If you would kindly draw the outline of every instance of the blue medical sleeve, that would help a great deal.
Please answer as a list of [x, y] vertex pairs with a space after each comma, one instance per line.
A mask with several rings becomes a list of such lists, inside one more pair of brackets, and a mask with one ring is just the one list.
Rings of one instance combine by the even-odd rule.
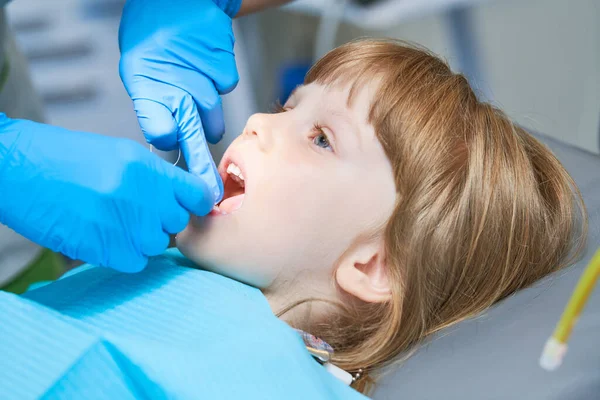
[[213, 0], [213, 2], [231, 18], [234, 18], [237, 14], [241, 6], [242, 2], [242, 0]]
[[361, 399], [365, 398], [332, 376], [310, 356], [296, 332], [273, 315], [267, 301], [259, 290], [210, 272], [195, 269], [176, 251], [151, 260], [146, 270], [134, 276], [103, 268], [90, 268], [21, 296], [0, 292], [0, 386], [3, 398], [33, 399], [38, 398], [108, 398], [131, 399], [139, 398], [218, 399]]

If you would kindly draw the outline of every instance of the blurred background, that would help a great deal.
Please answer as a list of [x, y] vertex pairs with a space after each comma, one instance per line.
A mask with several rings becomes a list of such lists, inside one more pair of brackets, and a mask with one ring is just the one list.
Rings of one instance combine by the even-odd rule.
[[[355, 38], [367, 36], [392, 37], [417, 42], [445, 58], [455, 70], [467, 76], [481, 98], [494, 103], [527, 129], [554, 138], [547, 141], [576, 179], [590, 211], [590, 250], [600, 245], [600, 169], [598, 165], [600, 150], [600, 0], [298, 0], [284, 7], [235, 20], [236, 58], [241, 80], [236, 90], [223, 98], [227, 131], [224, 140], [212, 149], [217, 162], [227, 145], [240, 133], [251, 113], [268, 111], [276, 100], [284, 101], [292, 88], [300, 82], [312, 61], [334, 47]], [[540, 286], [510, 298], [503, 305], [440, 336], [408, 362], [378, 393], [379, 399], [412, 398], [490, 398], [499, 399], [514, 398], [513, 387], [526, 399], [597, 399], [599, 391], [597, 333], [600, 328], [600, 293], [597, 288], [594, 306], [589, 305], [564, 368], [550, 376], [537, 367], [536, 361], [587, 259], [555, 280], [551, 289]], [[4, 90], [32, 90], [12, 83], [29, 71], [42, 103], [18, 104], [8, 95], [9, 104], [0, 104], [0, 110], [31, 108], [30, 116], [67, 128], [129, 138], [145, 143], [129, 98], [121, 83], [118, 72], [119, 53], [117, 37], [120, 16], [125, 0], [13, 0], [7, 8], [8, 23], [15, 37], [9, 48], [19, 47], [25, 59], [11, 58], [11, 76]], [[176, 161], [177, 152], [161, 153], [167, 160]], [[472, 391], [471, 397], [465, 396], [465, 387]], [[402, 391], [393, 385], [401, 381]], [[14, 247], [10, 239], [6, 250]], [[560, 141], [576, 148], [561, 146]]]
[[[600, 3], [595, 0], [300, 0], [287, 6], [235, 20], [236, 56], [241, 78], [238, 88], [224, 99], [227, 131], [225, 140], [213, 150], [217, 159], [231, 140], [240, 133], [249, 115], [258, 111], [266, 111], [275, 100], [282, 99], [299, 82], [313, 59], [335, 46], [360, 36], [385, 36], [414, 41], [427, 47], [447, 59], [454, 69], [466, 74], [481, 96], [501, 107], [516, 121], [528, 128], [594, 153], [600, 153]], [[119, 20], [124, 0], [13, 0], [6, 11], [18, 45], [29, 63], [35, 88], [41, 96], [44, 118], [50, 123], [68, 128], [130, 138], [144, 143], [131, 103], [119, 79], [118, 70], [119, 53], [117, 39]], [[162, 154], [166, 158], [174, 160], [178, 154]]]

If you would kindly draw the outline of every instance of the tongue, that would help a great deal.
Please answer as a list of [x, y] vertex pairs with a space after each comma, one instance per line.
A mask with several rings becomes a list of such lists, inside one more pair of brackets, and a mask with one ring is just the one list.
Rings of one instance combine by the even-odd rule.
[[219, 205], [219, 210], [223, 213], [229, 214], [237, 210], [241, 207], [244, 200], [245, 194], [241, 194], [226, 199], [222, 201]]

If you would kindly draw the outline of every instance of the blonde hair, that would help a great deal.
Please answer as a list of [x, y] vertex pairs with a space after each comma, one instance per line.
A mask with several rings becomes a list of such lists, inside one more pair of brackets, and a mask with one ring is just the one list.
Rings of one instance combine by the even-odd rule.
[[397, 203], [385, 229], [385, 242], [387, 273], [392, 285], [393, 300], [384, 304], [365, 304], [357, 308], [346, 307], [326, 322], [313, 327], [312, 332], [332, 345], [336, 352], [333, 362], [348, 371], [367, 370], [371, 376], [358, 380], [354, 386], [361, 391], [367, 391], [376, 372], [410, 350], [426, 336], [477, 314], [516, 291], [573, 262], [585, 243], [586, 223], [585, 209], [576, 185], [560, 163], [548, 149], [491, 105], [479, 101], [464, 76], [452, 72], [447, 64], [425, 49], [399, 41], [370, 39], [351, 42], [333, 50], [317, 62], [307, 74], [304, 84], [350, 85], [349, 104], [365, 82], [378, 81], [379, 89], [369, 111], [369, 119], [392, 165], [397, 189]]

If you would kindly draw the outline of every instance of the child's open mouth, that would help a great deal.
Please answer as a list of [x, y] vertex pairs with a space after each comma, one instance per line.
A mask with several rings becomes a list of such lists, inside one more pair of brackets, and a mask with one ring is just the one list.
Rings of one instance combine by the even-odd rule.
[[233, 162], [229, 162], [226, 169], [226, 175], [224, 179], [224, 193], [222, 201], [213, 208], [212, 214], [229, 214], [241, 208], [245, 195], [245, 179], [239, 167]]

